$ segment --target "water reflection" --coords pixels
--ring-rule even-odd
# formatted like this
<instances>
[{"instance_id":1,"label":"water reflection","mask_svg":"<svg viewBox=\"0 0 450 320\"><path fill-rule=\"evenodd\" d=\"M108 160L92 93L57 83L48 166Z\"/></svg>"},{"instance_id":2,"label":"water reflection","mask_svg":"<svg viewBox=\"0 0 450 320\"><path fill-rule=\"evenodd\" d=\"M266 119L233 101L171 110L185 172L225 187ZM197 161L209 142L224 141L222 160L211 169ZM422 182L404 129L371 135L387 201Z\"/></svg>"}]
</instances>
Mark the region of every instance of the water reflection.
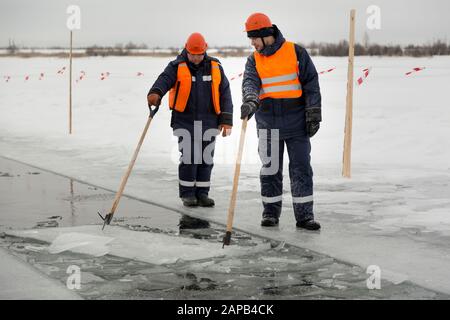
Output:
<instances>
[{"instance_id":1,"label":"water reflection","mask_svg":"<svg viewBox=\"0 0 450 320\"><path fill-rule=\"evenodd\" d=\"M76 210L74 200L74 183L73 179L69 179L70 181L70 189L69 187L70 193L69 199L70 205L70 214L71 212L70 219L70 224L71 226L75 226L76 224L77 216L75 212Z\"/></svg>"},{"instance_id":2,"label":"water reflection","mask_svg":"<svg viewBox=\"0 0 450 320\"><path fill-rule=\"evenodd\" d=\"M181 217L178 225L180 230L189 229L197 229L210 228L210 224L208 221L196 218L191 217L187 215L182 215Z\"/></svg>"}]
</instances>

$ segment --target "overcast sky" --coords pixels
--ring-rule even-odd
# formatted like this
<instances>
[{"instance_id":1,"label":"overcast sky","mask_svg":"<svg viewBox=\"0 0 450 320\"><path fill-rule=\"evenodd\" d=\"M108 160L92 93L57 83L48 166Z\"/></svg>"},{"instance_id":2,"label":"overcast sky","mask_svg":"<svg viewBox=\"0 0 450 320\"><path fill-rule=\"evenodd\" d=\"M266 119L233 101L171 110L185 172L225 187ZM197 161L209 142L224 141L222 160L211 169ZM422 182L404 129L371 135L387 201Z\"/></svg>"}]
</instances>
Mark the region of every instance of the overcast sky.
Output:
<instances>
[{"instance_id":1,"label":"overcast sky","mask_svg":"<svg viewBox=\"0 0 450 320\"><path fill-rule=\"evenodd\" d=\"M170 46L181 47L191 32L200 32L204 34L209 45L250 45L243 30L246 18L253 12L262 12L267 14L289 40L305 43L316 41L334 42L348 38L348 22L349 10L354 7L357 11L356 24L356 39L361 41L365 32L369 35L370 42L390 44L427 43L437 39L450 40L450 1L446 0L269 0L158 0L130 0L124 1L86 0L0 0L0 46L8 46L8 39L13 39L17 45L32 46L64 46L68 44L67 14L66 10L69 5L76 4L81 8L81 29L74 33L74 46L105 45L113 45L131 41L139 44L144 43L151 47L159 46L166 47ZM370 30L365 26L369 15L365 12L370 5L377 5L381 10L381 30Z\"/></svg>"}]
</instances>

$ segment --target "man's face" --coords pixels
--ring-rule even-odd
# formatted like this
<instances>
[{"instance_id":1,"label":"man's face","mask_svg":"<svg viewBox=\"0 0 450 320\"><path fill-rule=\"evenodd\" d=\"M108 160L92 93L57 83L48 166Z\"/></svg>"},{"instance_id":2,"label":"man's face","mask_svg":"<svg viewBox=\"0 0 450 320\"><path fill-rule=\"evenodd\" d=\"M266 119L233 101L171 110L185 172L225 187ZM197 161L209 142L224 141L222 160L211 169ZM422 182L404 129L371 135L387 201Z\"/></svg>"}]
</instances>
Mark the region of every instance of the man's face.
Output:
<instances>
[{"instance_id":1,"label":"man's face","mask_svg":"<svg viewBox=\"0 0 450 320\"><path fill-rule=\"evenodd\" d=\"M251 44L255 49L255 50L259 52L264 48L264 44L261 38L259 37L250 37ZM266 45L271 45L275 42L275 38L272 36L267 36L269 37L264 37L265 46Z\"/></svg>"},{"instance_id":2,"label":"man's face","mask_svg":"<svg viewBox=\"0 0 450 320\"><path fill-rule=\"evenodd\" d=\"M200 64L203 60L204 58L204 54L191 54L188 52L187 54L189 61L195 65L196 65Z\"/></svg>"},{"instance_id":3,"label":"man's face","mask_svg":"<svg viewBox=\"0 0 450 320\"><path fill-rule=\"evenodd\" d=\"M261 38L257 37L252 37L250 38L251 44L255 49L257 51L261 51L264 47L264 45Z\"/></svg>"}]
</instances>

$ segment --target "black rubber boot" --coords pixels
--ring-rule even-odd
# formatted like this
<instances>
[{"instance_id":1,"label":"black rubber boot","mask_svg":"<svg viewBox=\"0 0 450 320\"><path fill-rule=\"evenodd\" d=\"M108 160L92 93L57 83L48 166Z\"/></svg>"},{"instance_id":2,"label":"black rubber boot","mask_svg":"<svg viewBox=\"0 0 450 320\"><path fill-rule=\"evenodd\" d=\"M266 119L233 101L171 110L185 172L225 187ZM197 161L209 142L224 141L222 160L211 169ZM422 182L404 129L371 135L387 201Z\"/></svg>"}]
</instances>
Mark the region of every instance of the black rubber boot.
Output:
<instances>
[{"instance_id":1,"label":"black rubber boot","mask_svg":"<svg viewBox=\"0 0 450 320\"><path fill-rule=\"evenodd\" d=\"M211 207L215 206L215 204L214 200L208 197L208 195L203 194L199 194L197 198L198 202L198 205L202 207Z\"/></svg>"},{"instance_id":2,"label":"black rubber boot","mask_svg":"<svg viewBox=\"0 0 450 320\"><path fill-rule=\"evenodd\" d=\"M279 221L278 218L269 216L266 216L265 218L264 216L261 222L261 226L270 227L278 226Z\"/></svg>"},{"instance_id":3,"label":"black rubber boot","mask_svg":"<svg viewBox=\"0 0 450 320\"><path fill-rule=\"evenodd\" d=\"M298 222L297 221L296 226L299 228L301 228L309 230L314 230L312 231L319 230L321 227L321 225L317 222L312 219L304 221Z\"/></svg>"},{"instance_id":4,"label":"black rubber boot","mask_svg":"<svg viewBox=\"0 0 450 320\"><path fill-rule=\"evenodd\" d=\"M198 202L196 197L185 197L181 198L182 201L184 206L189 207L194 207L198 205Z\"/></svg>"}]
</instances>

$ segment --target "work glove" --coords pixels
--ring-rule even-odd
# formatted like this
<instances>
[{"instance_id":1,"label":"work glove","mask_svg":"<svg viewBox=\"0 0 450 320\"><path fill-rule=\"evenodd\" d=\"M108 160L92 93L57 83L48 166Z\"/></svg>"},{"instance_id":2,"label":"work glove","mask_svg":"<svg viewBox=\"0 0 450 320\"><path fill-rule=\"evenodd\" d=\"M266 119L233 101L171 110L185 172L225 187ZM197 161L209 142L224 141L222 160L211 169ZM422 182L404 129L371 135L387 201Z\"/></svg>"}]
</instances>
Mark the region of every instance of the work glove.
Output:
<instances>
[{"instance_id":1,"label":"work glove","mask_svg":"<svg viewBox=\"0 0 450 320\"><path fill-rule=\"evenodd\" d=\"M161 98L158 94L154 93L152 93L147 96L148 104L149 107L154 106L159 107L161 103Z\"/></svg>"},{"instance_id":2,"label":"work glove","mask_svg":"<svg viewBox=\"0 0 450 320\"><path fill-rule=\"evenodd\" d=\"M150 93L147 97L148 105L150 113L150 117L153 118L158 111L161 103L161 98L158 94L154 93ZM154 106L153 110L152 107L152 106Z\"/></svg>"},{"instance_id":3,"label":"work glove","mask_svg":"<svg viewBox=\"0 0 450 320\"><path fill-rule=\"evenodd\" d=\"M256 111L258 106L258 104L256 101L252 100L247 100L249 101L244 102L241 107L241 118L242 120L248 117L248 121L251 118Z\"/></svg>"},{"instance_id":4,"label":"work glove","mask_svg":"<svg viewBox=\"0 0 450 320\"><path fill-rule=\"evenodd\" d=\"M306 107L305 110L306 128L306 132L309 137L313 137L316 134L320 127L321 117L321 107Z\"/></svg>"},{"instance_id":5,"label":"work glove","mask_svg":"<svg viewBox=\"0 0 450 320\"><path fill-rule=\"evenodd\" d=\"M222 136L225 137L231 135L232 127L232 126L224 124L220 124L219 127L219 133L222 132Z\"/></svg>"}]
</instances>

